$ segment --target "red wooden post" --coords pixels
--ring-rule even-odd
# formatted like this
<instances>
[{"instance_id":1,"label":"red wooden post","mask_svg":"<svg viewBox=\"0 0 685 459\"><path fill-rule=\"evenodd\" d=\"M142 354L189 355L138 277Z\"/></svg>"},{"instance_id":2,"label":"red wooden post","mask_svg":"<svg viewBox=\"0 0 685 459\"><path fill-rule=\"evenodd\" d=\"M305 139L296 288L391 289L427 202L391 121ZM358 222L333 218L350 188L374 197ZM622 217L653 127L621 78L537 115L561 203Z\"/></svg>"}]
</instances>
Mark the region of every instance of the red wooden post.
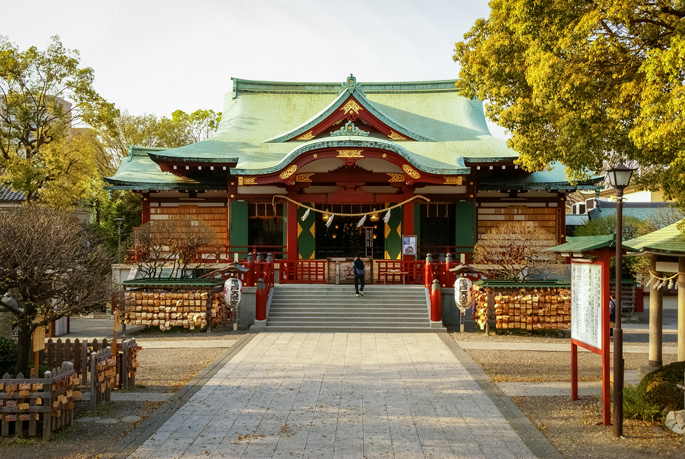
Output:
<instances>
[{"instance_id":1,"label":"red wooden post","mask_svg":"<svg viewBox=\"0 0 685 459\"><path fill-rule=\"evenodd\" d=\"M432 278L432 268L431 264L432 262L432 257L430 253L428 253L426 257L426 259L424 269L424 282L425 288L430 288L432 284L433 279Z\"/></svg>"},{"instance_id":2,"label":"red wooden post","mask_svg":"<svg viewBox=\"0 0 685 459\"><path fill-rule=\"evenodd\" d=\"M289 201L287 202L287 230L286 243L287 259L292 262L298 260L299 256L298 248L297 219L297 205Z\"/></svg>"},{"instance_id":3,"label":"red wooden post","mask_svg":"<svg viewBox=\"0 0 685 459\"><path fill-rule=\"evenodd\" d=\"M610 357L610 318L609 303L610 281L610 253L609 249L605 248L602 254L602 302L601 306L602 328L602 381L603 425L607 426L611 424L611 402L610 371L611 364Z\"/></svg>"},{"instance_id":4,"label":"red wooden post","mask_svg":"<svg viewBox=\"0 0 685 459\"><path fill-rule=\"evenodd\" d=\"M414 200L402 206L403 213L403 217L402 230L403 235L414 235ZM407 260L411 261L416 259L416 255L404 255L402 260ZM413 198L413 192L405 193L405 199ZM405 271L404 267L402 270ZM418 241L417 244L418 247Z\"/></svg>"},{"instance_id":5,"label":"red wooden post","mask_svg":"<svg viewBox=\"0 0 685 459\"><path fill-rule=\"evenodd\" d=\"M577 364L578 362L577 355L578 351L578 347L575 343L571 343L571 373L572 379L571 383L572 387L572 400L578 400L578 368Z\"/></svg>"},{"instance_id":6,"label":"red wooden post","mask_svg":"<svg viewBox=\"0 0 685 459\"><path fill-rule=\"evenodd\" d=\"M256 320L261 321L266 320L266 307L267 297L265 285L264 280L260 278L257 283L256 298Z\"/></svg>"},{"instance_id":7,"label":"red wooden post","mask_svg":"<svg viewBox=\"0 0 685 459\"><path fill-rule=\"evenodd\" d=\"M254 280L255 276L254 269L255 271L255 266L253 254L252 252L249 252L247 256L247 267L249 271L245 274L247 274L246 280L247 282L247 286L254 286Z\"/></svg>"},{"instance_id":8,"label":"red wooden post","mask_svg":"<svg viewBox=\"0 0 685 459\"><path fill-rule=\"evenodd\" d=\"M431 289L431 315L430 320L433 322L441 322L441 293L439 279L434 279Z\"/></svg>"}]
</instances>

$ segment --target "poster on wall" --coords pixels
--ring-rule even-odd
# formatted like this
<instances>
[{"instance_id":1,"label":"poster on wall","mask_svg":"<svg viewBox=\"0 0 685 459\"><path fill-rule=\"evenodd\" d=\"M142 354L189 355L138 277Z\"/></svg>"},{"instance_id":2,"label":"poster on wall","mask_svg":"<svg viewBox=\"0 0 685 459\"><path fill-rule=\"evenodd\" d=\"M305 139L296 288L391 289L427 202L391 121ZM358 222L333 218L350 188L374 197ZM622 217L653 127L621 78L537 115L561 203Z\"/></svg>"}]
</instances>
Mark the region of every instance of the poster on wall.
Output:
<instances>
[{"instance_id":1,"label":"poster on wall","mask_svg":"<svg viewBox=\"0 0 685 459\"><path fill-rule=\"evenodd\" d=\"M417 237L414 235L406 235L402 237L402 255L406 255L417 256Z\"/></svg>"},{"instance_id":2,"label":"poster on wall","mask_svg":"<svg viewBox=\"0 0 685 459\"><path fill-rule=\"evenodd\" d=\"M602 297L602 268L601 264L579 263L571 263L571 299L572 305L571 318L572 322L571 331L571 338L601 350L601 331L602 319L601 315Z\"/></svg>"}]
</instances>

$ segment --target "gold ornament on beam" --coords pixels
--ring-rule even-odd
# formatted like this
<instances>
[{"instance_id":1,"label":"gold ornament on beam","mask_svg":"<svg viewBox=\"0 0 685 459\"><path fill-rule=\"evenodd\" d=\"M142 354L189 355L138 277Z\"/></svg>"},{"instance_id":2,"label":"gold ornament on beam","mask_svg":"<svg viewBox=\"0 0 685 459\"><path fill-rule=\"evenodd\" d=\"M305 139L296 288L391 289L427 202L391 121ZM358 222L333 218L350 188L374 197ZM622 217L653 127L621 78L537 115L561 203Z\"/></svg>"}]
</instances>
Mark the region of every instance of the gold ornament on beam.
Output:
<instances>
[{"instance_id":1,"label":"gold ornament on beam","mask_svg":"<svg viewBox=\"0 0 685 459\"><path fill-rule=\"evenodd\" d=\"M420 175L417 171L407 164L404 164L402 167L403 171L409 176L414 179L418 179L421 177Z\"/></svg>"},{"instance_id":2,"label":"gold ornament on beam","mask_svg":"<svg viewBox=\"0 0 685 459\"><path fill-rule=\"evenodd\" d=\"M338 152L337 158L363 158L362 154L363 150L337 150Z\"/></svg>"},{"instance_id":3,"label":"gold ornament on beam","mask_svg":"<svg viewBox=\"0 0 685 459\"><path fill-rule=\"evenodd\" d=\"M390 134L388 136L390 139L395 140L407 140L407 138L391 130Z\"/></svg>"},{"instance_id":4,"label":"gold ornament on beam","mask_svg":"<svg viewBox=\"0 0 685 459\"><path fill-rule=\"evenodd\" d=\"M291 176L295 173L297 169L297 165L292 165L287 169L280 174L279 177L284 180Z\"/></svg>"},{"instance_id":5,"label":"gold ornament on beam","mask_svg":"<svg viewBox=\"0 0 685 459\"><path fill-rule=\"evenodd\" d=\"M238 184L239 186L248 185L257 185L256 180L256 178L252 177L238 177Z\"/></svg>"},{"instance_id":6,"label":"gold ornament on beam","mask_svg":"<svg viewBox=\"0 0 685 459\"><path fill-rule=\"evenodd\" d=\"M391 173L387 173L388 176L390 176L389 183L404 183L405 181L404 175L402 174Z\"/></svg>"},{"instance_id":7,"label":"gold ornament on beam","mask_svg":"<svg viewBox=\"0 0 685 459\"><path fill-rule=\"evenodd\" d=\"M301 183L311 183L312 181L311 177L315 174L313 173L308 173L304 174L297 174L295 178L295 181Z\"/></svg>"},{"instance_id":8,"label":"gold ornament on beam","mask_svg":"<svg viewBox=\"0 0 685 459\"><path fill-rule=\"evenodd\" d=\"M359 105L353 100L349 100L349 101L345 103L341 109L345 114L346 116L351 111L354 115L358 115L360 111L363 111L363 108Z\"/></svg>"},{"instance_id":9,"label":"gold ornament on beam","mask_svg":"<svg viewBox=\"0 0 685 459\"><path fill-rule=\"evenodd\" d=\"M314 138L313 131L310 131L296 138L296 140L310 140Z\"/></svg>"},{"instance_id":10,"label":"gold ornament on beam","mask_svg":"<svg viewBox=\"0 0 685 459\"><path fill-rule=\"evenodd\" d=\"M463 177L462 176L450 177L445 176L444 178L445 180L444 184L447 185L462 185L462 181Z\"/></svg>"}]
</instances>

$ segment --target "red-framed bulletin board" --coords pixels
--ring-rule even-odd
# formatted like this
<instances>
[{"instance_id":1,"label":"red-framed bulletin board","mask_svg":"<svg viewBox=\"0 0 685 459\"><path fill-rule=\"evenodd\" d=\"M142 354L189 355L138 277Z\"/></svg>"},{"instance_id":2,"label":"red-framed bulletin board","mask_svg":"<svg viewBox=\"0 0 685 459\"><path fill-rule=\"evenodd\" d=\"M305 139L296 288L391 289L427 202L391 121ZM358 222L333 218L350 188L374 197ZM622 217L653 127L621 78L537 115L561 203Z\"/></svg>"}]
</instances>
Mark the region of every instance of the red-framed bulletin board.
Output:
<instances>
[{"instance_id":1,"label":"red-framed bulletin board","mask_svg":"<svg viewBox=\"0 0 685 459\"><path fill-rule=\"evenodd\" d=\"M571 294L572 300L571 323L571 348L572 400L578 400L578 346L602 356L602 417L604 425L611 425L610 394L610 348L609 325L609 251L604 250L600 261L593 261L582 259L571 259Z\"/></svg>"}]
</instances>

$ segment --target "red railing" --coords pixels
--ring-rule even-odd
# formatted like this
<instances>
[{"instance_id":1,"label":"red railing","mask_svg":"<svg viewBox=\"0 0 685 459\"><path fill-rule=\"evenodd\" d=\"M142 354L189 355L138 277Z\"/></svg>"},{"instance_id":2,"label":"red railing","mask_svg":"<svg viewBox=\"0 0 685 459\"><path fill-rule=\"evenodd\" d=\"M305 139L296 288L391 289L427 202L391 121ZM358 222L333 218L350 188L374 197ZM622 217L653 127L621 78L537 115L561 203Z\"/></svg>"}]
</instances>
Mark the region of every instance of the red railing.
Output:
<instances>
[{"instance_id":1,"label":"red railing","mask_svg":"<svg viewBox=\"0 0 685 459\"><path fill-rule=\"evenodd\" d=\"M375 260L377 267L374 282L377 284L412 284L419 285L424 284L425 264L424 260L414 260L410 261L396 260Z\"/></svg>"},{"instance_id":2,"label":"red railing","mask_svg":"<svg viewBox=\"0 0 685 459\"><path fill-rule=\"evenodd\" d=\"M326 284L326 272L327 260L302 260L292 261L284 260L279 262L280 266L279 275L279 282L283 284L291 284L295 283L310 284Z\"/></svg>"},{"instance_id":3,"label":"red railing","mask_svg":"<svg viewBox=\"0 0 685 459\"><path fill-rule=\"evenodd\" d=\"M271 253L275 259L285 255L285 246L279 245L242 245L222 246L210 246L201 248L197 256L193 261L195 263L229 263L233 261L234 254L239 254L240 259L244 259L247 254L253 253L256 258L256 253L262 253L266 256L267 253Z\"/></svg>"}]
</instances>

